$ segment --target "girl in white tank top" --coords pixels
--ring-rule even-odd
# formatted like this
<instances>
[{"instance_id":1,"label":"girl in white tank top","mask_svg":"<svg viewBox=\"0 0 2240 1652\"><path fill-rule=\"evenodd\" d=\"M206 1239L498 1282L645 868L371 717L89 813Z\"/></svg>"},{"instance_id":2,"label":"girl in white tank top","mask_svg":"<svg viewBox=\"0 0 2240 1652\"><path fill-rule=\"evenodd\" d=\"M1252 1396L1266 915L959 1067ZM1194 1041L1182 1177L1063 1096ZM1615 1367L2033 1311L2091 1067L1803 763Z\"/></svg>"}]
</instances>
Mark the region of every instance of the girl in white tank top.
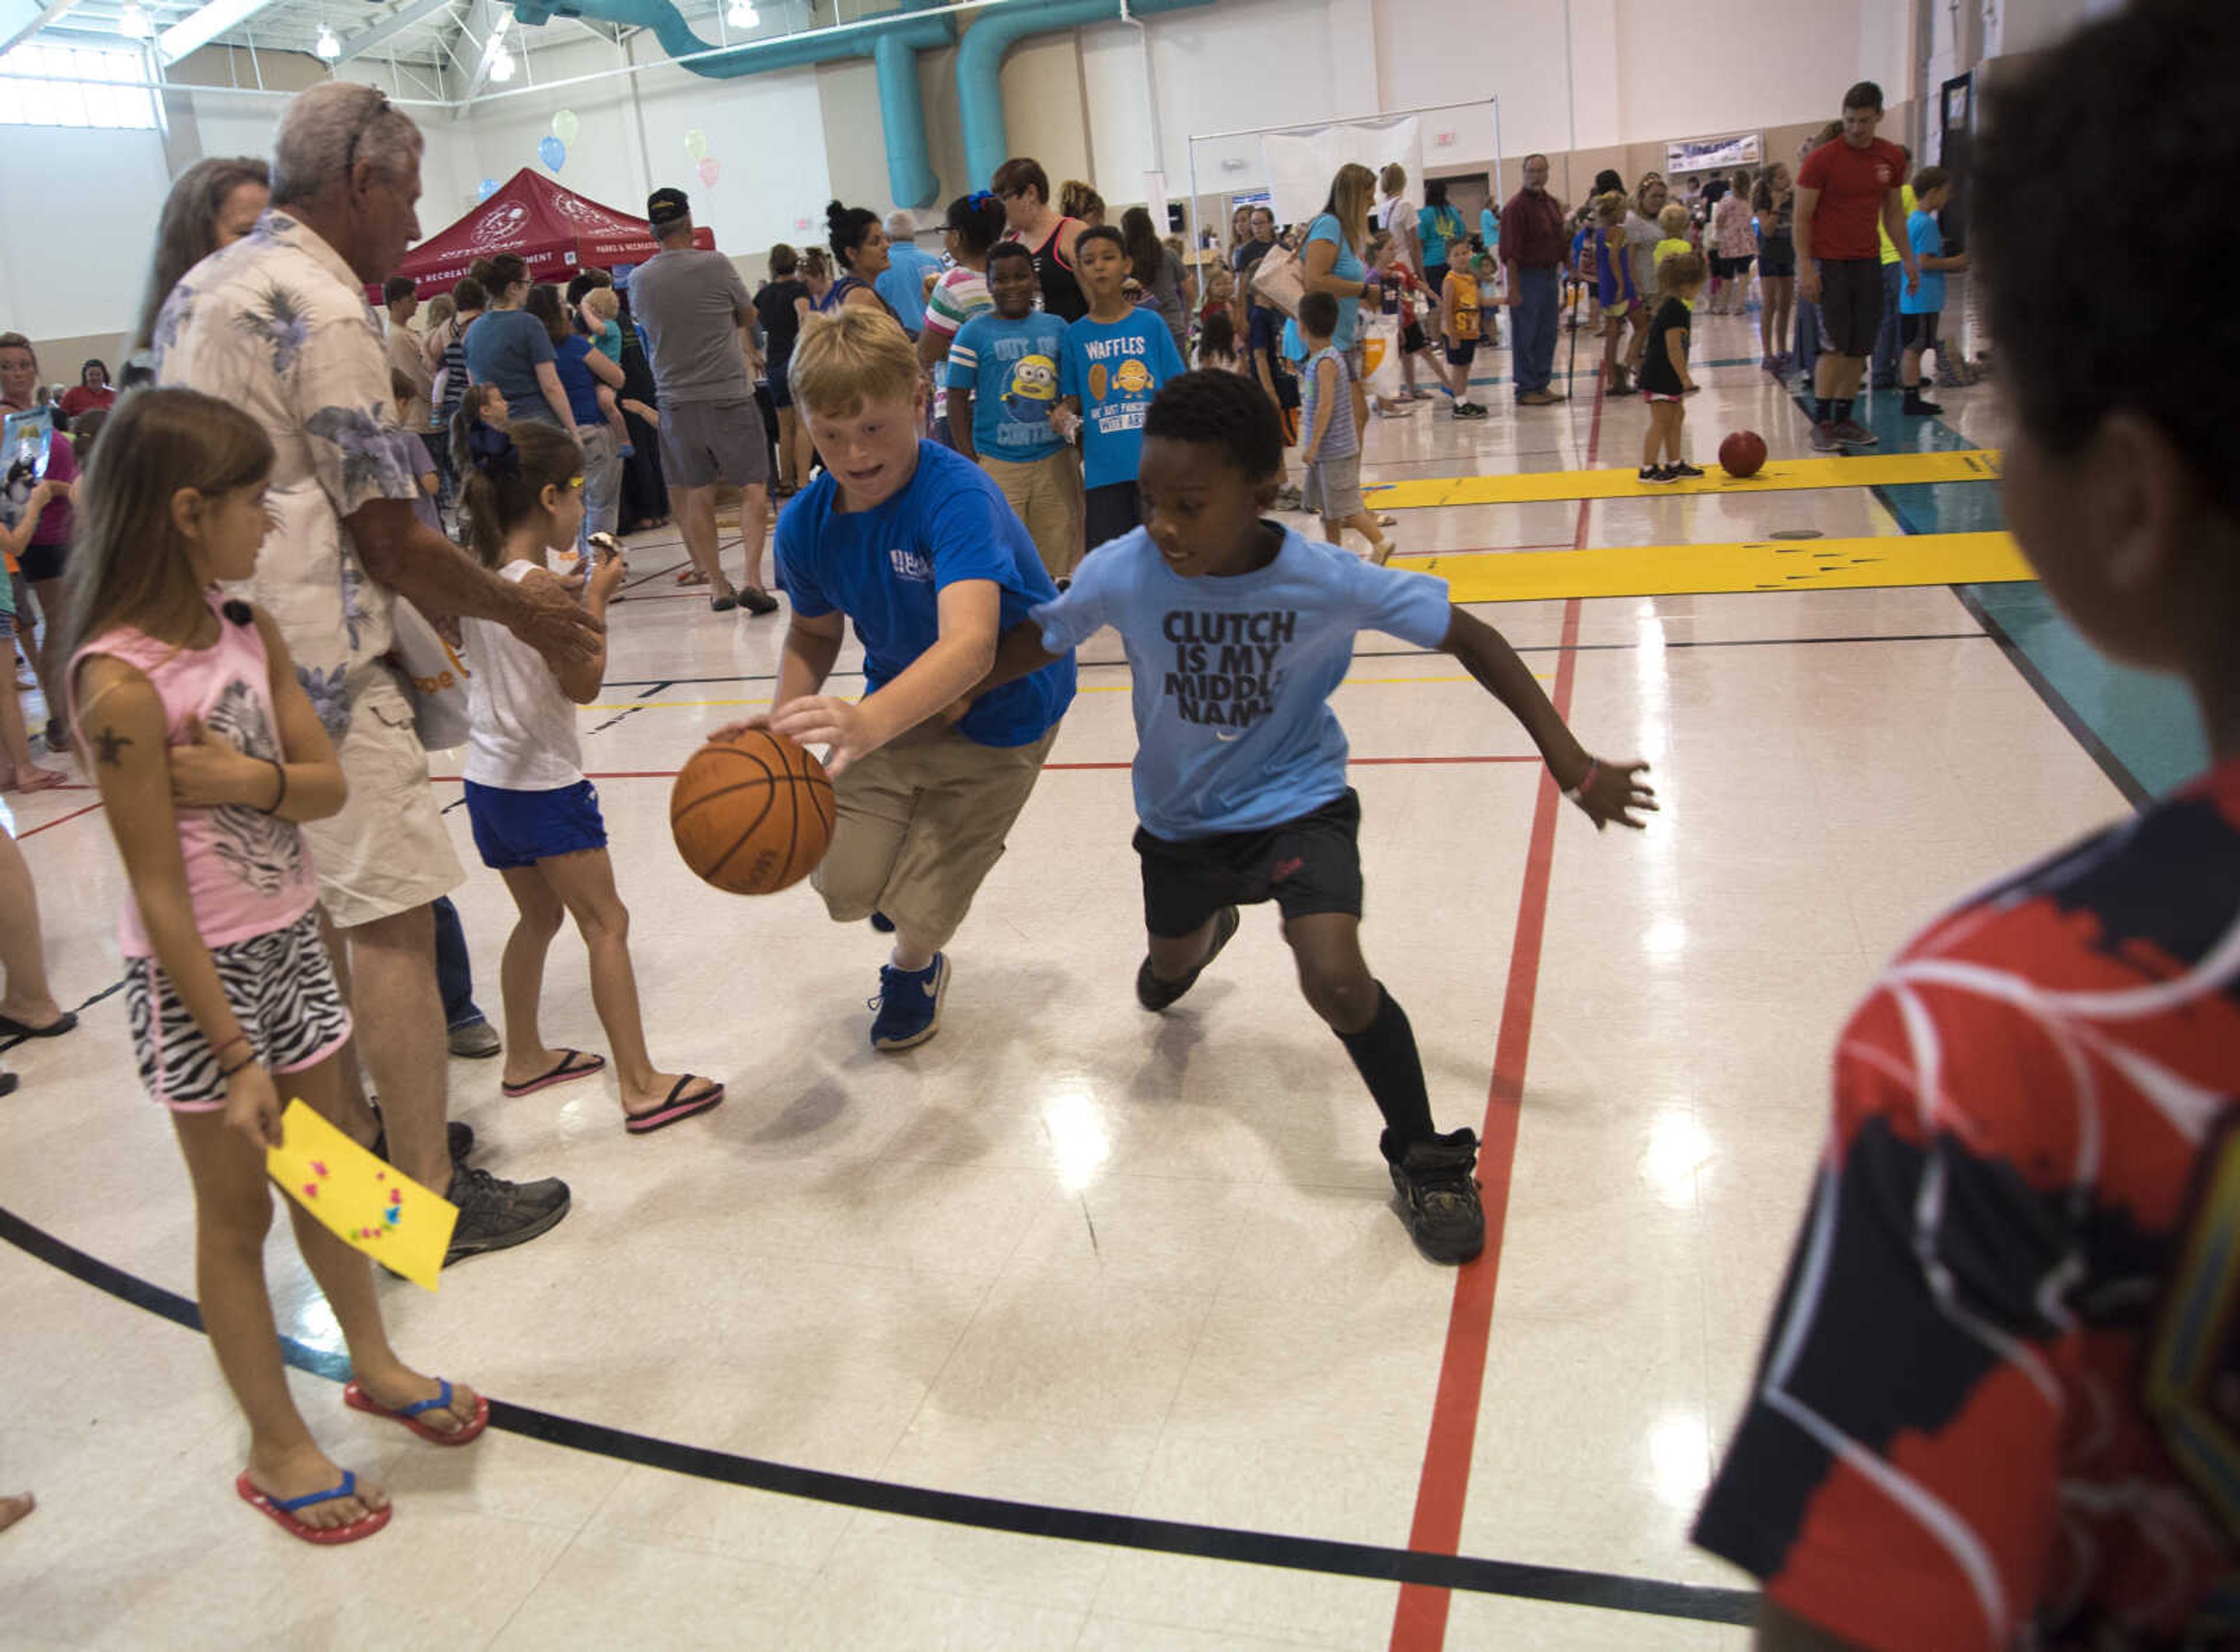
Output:
<instances>
[{"instance_id":1,"label":"girl in white tank top","mask_svg":"<svg viewBox=\"0 0 2240 1652\"><path fill-rule=\"evenodd\" d=\"M577 669L561 674L498 623L470 618L461 621L470 677L470 739L463 771L470 821L483 860L503 875L520 913L501 974L506 1038L505 1095L517 1097L600 1072L606 1059L573 1048L548 1048L538 1022L544 958L564 916L572 916L589 950L593 999L612 1052L627 1130L643 1135L718 1105L724 1086L706 1077L656 1069L646 1047L636 979L627 945L628 915L617 890L596 789L583 777L575 711L601 693L605 650ZM582 452L575 439L554 427L527 422L503 430L463 413L457 465L473 548L483 561L510 582L552 581L549 555L574 548L583 515ZM614 542L601 535L591 542L599 553L583 600L602 622L626 570Z\"/></svg>"}]
</instances>

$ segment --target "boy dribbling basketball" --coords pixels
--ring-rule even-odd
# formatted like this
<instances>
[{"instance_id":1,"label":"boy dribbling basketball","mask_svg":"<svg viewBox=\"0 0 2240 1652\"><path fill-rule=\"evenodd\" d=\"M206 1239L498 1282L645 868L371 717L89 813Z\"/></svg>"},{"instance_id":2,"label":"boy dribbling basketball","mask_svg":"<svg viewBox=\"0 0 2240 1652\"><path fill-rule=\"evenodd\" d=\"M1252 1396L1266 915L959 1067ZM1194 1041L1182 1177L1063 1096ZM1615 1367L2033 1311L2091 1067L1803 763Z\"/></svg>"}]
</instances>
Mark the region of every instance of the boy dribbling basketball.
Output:
<instances>
[{"instance_id":1,"label":"boy dribbling basketball","mask_svg":"<svg viewBox=\"0 0 2240 1652\"><path fill-rule=\"evenodd\" d=\"M777 541L777 569L793 605L769 727L809 746L824 745L837 810L832 843L812 880L836 922L873 921L896 934L870 1036L877 1050L905 1050L934 1037L950 972L944 952L1032 789L1076 686L1070 654L979 699L956 718L944 716L988 673L1000 634L1057 593L1033 541L996 482L963 456L917 436L923 425L920 369L910 339L884 311L854 306L804 322L790 367L792 394L826 469L782 514ZM822 694L851 620L865 653L866 694L856 702Z\"/></svg>"},{"instance_id":2,"label":"boy dribbling basketball","mask_svg":"<svg viewBox=\"0 0 2240 1652\"><path fill-rule=\"evenodd\" d=\"M1450 603L1443 580L1373 565L1264 519L1283 473L1283 433L1275 408L1255 383L1234 374L1199 370L1166 385L1148 411L1139 482L1145 525L1090 554L1066 592L1005 633L991 684L1043 668L1108 623L1120 633L1134 676L1139 749L1133 765L1149 950L1135 984L1143 1008L1161 1012L1181 998L1237 930L1241 904L1277 902L1308 1002L1343 1042L1386 1121L1381 1144L1416 1244L1432 1261L1465 1262L1483 1247L1473 1131L1436 1131L1419 1056L1407 1016L1371 973L1360 949L1359 798L1348 788L1346 737L1327 701L1350 668L1356 633L1372 629L1452 654L1521 721L1569 795L1597 823L1642 825L1632 811L1656 807L1638 763L1604 764L1583 749L1499 633Z\"/></svg>"}]
</instances>

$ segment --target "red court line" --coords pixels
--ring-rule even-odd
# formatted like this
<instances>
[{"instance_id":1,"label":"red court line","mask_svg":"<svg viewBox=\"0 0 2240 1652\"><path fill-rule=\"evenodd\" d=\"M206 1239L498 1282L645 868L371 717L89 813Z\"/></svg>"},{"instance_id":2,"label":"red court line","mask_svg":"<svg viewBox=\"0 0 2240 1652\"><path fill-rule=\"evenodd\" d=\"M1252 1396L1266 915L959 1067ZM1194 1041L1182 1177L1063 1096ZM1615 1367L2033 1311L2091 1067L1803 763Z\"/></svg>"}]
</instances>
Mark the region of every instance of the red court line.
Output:
<instances>
[{"instance_id":1,"label":"red court line","mask_svg":"<svg viewBox=\"0 0 2240 1652\"><path fill-rule=\"evenodd\" d=\"M1350 758L1350 764L1356 766L1468 765L1518 763L1539 764L1542 761L1537 753L1459 756L1413 756ZM583 778L594 781L629 779L674 779L677 769L587 772ZM1127 770L1132 767L1131 762L1046 763L1044 771L1081 771ZM460 783L463 776L431 776L434 783ZM1559 666L1559 683L1563 676Z\"/></svg>"},{"instance_id":2,"label":"red court line","mask_svg":"<svg viewBox=\"0 0 2240 1652\"><path fill-rule=\"evenodd\" d=\"M18 841L75 820L101 809L102 804L97 802L83 805L68 814L23 829L17 834Z\"/></svg>"},{"instance_id":3,"label":"red court line","mask_svg":"<svg viewBox=\"0 0 2240 1652\"><path fill-rule=\"evenodd\" d=\"M1459 1553L1514 1166L1561 796L1552 775L1543 770L1538 786L1477 1164L1488 1238L1480 1257L1458 1270L1409 1544L1416 1551L1450 1555ZM1451 1594L1443 1589L1403 1583L1396 1608L1390 1652L1442 1652L1447 1628ZM1552 702L1559 716L1569 717L1582 602L1571 597L1565 604ZM1585 463L1590 469L1597 457L1603 399L1597 396ZM1581 502L1574 550L1585 544L1589 502Z\"/></svg>"}]
</instances>

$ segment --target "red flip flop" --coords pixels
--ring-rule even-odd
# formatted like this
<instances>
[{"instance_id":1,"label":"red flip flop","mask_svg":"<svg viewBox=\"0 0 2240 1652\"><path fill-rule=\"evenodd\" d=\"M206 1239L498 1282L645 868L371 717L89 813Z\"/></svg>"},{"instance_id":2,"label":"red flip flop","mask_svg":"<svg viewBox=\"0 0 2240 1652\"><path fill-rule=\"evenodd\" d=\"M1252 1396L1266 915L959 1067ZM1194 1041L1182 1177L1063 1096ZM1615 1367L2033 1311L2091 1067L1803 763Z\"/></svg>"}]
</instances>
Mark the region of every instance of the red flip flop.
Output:
<instances>
[{"instance_id":1,"label":"red flip flop","mask_svg":"<svg viewBox=\"0 0 2240 1652\"><path fill-rule=\"evenodd\" d=\"M604 1057L569 1048L563 1050L561 1062L551 1069L536 1078L519 1084L502 1082L502 1092L508 1097L523 1096L549 1087L585 1077L603 1070L606 1064Z\"/></svg>"},{"instance_id":2,"label":"red flip flop","mask_svg":"<svg viewBox=\"0 0 2240 1652\"><path fill-rule=\"evenodd\" d=\"M686 1098L682 1094L699 1076L688 1073L681 1076L660 1107L644 1115L626 1116L626 1130L632 1134L646 1134L717 1107L725 1097L725 1087L718 1082L711 1089Z\"/></svg>"},{"instance_id":3,"label":"red flip flop","mask_svg":"<svg viewBox=\"0 0 2240 1652\"><path fill-rule=\"evenodd\" d=\"M440 1389L438 1396L397 1409L385 1408L368 1396L355 1379L346 1384L343 1393L344 1402L352 1409L397 1422L423 1439L447 1447L463 1446L483 1433L489 1422L490 1409L488 1397L477 1395L476 1414L470 1421L448 1433L418 1419L430 1410L449 1410L455 1391L448 1380L439 1379Z\"/></svg>"},{"instance_id":4,"label":"red flip flop","mask_svg":"<svg viewBox=\"0 0 2240 1652\"><path fill-rule=\"evenodd\" d=\"M237 1477L236 1487L238 1496L300 1540L317 1545L331 1546L357 1542L381 1531L390 1522L393 1510L384 1506L347 1525L325 1529L314 1528L297 1518L295 1511L313 1504L356 1495L355 1471L345 1471L340 1483L333 1489L291 1499L277 1499L257 1488L245 1472Z\"/></svg>"}]
</instances>

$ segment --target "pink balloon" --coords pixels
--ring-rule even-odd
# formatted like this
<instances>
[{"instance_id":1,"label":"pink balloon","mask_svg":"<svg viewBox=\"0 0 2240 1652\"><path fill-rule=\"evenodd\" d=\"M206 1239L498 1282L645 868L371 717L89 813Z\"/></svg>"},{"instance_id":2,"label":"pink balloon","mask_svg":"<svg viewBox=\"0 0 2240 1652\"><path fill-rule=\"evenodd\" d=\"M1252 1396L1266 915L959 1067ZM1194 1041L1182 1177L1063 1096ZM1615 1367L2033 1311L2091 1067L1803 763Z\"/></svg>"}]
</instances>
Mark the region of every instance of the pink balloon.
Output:
<instances>
[{"instance_id":1,"label":"pink balloon","mask_svg":"<svg viewBox=\"0 0 2240 1652\"><path fill-rule=\"evenodd\" d=\"M713 157L700 159L697 164L697 173L699 179L703 185L712 187L717 183L720 176L720 166L718 161Z\"/></svg>"}]
</instances>

